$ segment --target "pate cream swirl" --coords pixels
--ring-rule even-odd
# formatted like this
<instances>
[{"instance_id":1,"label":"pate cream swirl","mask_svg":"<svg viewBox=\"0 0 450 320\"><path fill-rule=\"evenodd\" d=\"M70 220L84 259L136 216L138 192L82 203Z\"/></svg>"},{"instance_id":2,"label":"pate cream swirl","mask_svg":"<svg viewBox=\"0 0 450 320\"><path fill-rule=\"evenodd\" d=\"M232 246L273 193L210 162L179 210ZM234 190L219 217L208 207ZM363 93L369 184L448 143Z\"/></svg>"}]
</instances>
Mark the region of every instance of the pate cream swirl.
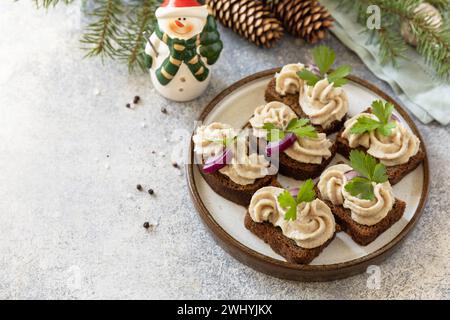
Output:
<instances>
[{"instance_id":1,"label":"pate cream swirl","mask_svg":"<svg viewBox=\"0 0 450 320\"><path fill-rule=\"evenodd\" d=\"M297 118L297 116L293 110L289 107L283 103L274 101L260 106L256 108L253 115L249 121L253 129L253 134L257 137L262 138L266 138L266 130L262 129L263 125L266 123L272 123L278 128L284 129L288 125L290 121Z\"/></svg>"},{"instance_id":2,"label":"pate cream swirl","mask_svg":"<svg viewBox=\"0 0 450 320\"><path fill-rule=\"evenodd\" d=\"M418 153L420 144L420 140L408 129L399 123L397 122L395 127L392 131L391 135L387 136L384 136L373 130L370 134L370 147L367 151L367 153L379 159L381 163L387 166L391 166L400 165L408 162L410 158Z\"/></svg>"},{"instance_id":3,"label":"pate cream swirl","mask_svg":"<svg viewBox=\"0 0 450 320\"><path fill-rule=\"evenodd\" d=\"M342 190L347 181L345 173L352 170L350 166L346 164L339 164L328 167L321 175L318 184L318 188L323 199L331 201L335 205L342 205L344 201L342 193Z\"/></svg>"},{"instance_id":4,"label":"pate cream swirl","mask_svg":"<svg viewBox=\"0 0 450 320\"><path fill-rule=\"evenodd\" d=\"M331 155L330 149L333 143L328 139L324 133L318 133L318 137L314 138L305 137L297 138L293 145L284 151L290 158L303 163L321 164L323 159L328 159ZM257 137L262 138L266 138L266 130L262 128L265 123L272 123L278 128L285 129L291 120L296 119L297 116L291 108L284 104L279 102L271 102L255 109L253 116L249 121L253 129L253 134Z\"/></svg>"},{"instance_id":5,"label":"pate cream swirl","mask_svg":"<svg viewBox=\"0 0 450 320\"><path fill-rule=\"evenodd\" d=\"M335 232L335 221L330 209L322 200L316 199L308 203L301 203L297 208L297 219L288 221L284 219L285 211L279 204L277 200L278 195L284 190L276 187L264 187L256 192L253 196L249 208L249 213L251 218L258 223L267 221L280 228L285 236L295 241L298 246L308 249L319 247L332 238Z\"/></svg>"},{"instance_id":6,"label":"pate cream swirl","mask_svg":"<svg viewBox=\"0 0 450 320\"><path fill-rule=\"evenodd\" d=\"M342 134L343 138L347 139L351 148L362 146L368 149L367 153L380 160L380 162L387 166L393 166L403 164L408 162L410 158L418 153L420 145L420 140L408 129L396 120L396 127L392 130L391 135L387 136L382 135L375 130L369 133L359 134L352 134L350 131L353 126L357 121L357 119L363 116L377 120L374 114L366 113L361 113L346 121L344 130Z\"/></svg>"},{"instance_id":7,"label":"pate cream swirl","mask_svg":"<svg viewBox=\"0 0 450 320\"><path fill-rule=\"evenodd\" d=\"M300 96L300 104L303 110L311 120L311 124L320 125L324 128L328 128L333 121L340 120L345 116L348 111L349 106L348 102L348 98L342 87L334 87L333 83L329 83L327 79L321 79L313 86L309 86L305 84Z\"/></svg>"},{"instance_id":8,"label":"pate cream swirl","mask_svg":"<svg viewBox=\"0 0 450 320\"><path fill-rule=\"evenodd\" d=\"M331 155L330 149L333 143L327 138L325 133L318 133L316 138L303 137L297 138L293 145L284 151L289 157L295 160L303 163L307 163L318 164L322 163L323 159L328 159Z\"/></svg>"},{"instance_id":9,"label":"pate cream swirl","mask_svg":"<svg viewBox=\"0 0 450 320\"><path fill-rule=\"evenodd\" d=\"M373 118L371 119L377 120L374 114L367 113L361 113L347 120L344 124L344 129L341 135L344 138L348 140L350 148L355 148L359 146L362 146L369 149L370 143L370 136L368 133L356 134L351 133L351 128L355 125L359 118L364 117Z\"/></svg>"},{"instance_id":10,"label":"pate cream swirl","mask_svg":"<svg viewBox=\"0 0 450 320\"><path fill-rule=\"evenodd\" d=\"M303 80L298 77L297 73L303 69L304 69L304 65L300 63L295 64L289 64L284 66L279 73L276 74L276 92L284 97L287 94L294 94L299 93L303 86Z\"/></svg>"},{"instance_id":11,"label":"pate cream swirl","mask_svg":"<svg viewBox=\"0 0 450 320\"><path fill-rule=\"evenodd\" d=\"M266 160L264 155L259 155L256 153L247 154L247 149L246 139L238 139L234 146L233 157L230 164L219 170L219 172L229 177L234 182L241 185L253 184L255 180L266 176L270 174L269 168L270 166L270 162Z\"/></svg>"},{"instance_id":12,"label":"pate cream swirl","mask_svg":"<svg viewBox=\"0 0 450 320\"><path fill-rule=\"evenodd\" d=\"M375 198L372 200L361 199L355 196L353 196L343 188L342 189L344 200L343 207L351 210L351 218L355 221L360 224L369 226L374 225L381 221L393 207L395 200L393 193L392 187L388 181L379 184L373 183Z\"/></svg>"},{"instance_id":13,"label":"pate cream swirl","mask_svg":"<svg viewBox=\"0 0 450 320\"><path fill-rule=\"evenodd\" d=\"M230 147L233 151L233 156L230 163L218 171L228 177L234 182L241 185L253 184L256 179L262 178L271 173L273 169L263 155L259 155L255 153L248 154L247 139L243 138L238 138L236 142ZM209 158L219 154L223 151L223 144L221 141L227 138L232 138L236 136L238 131L226 124L215 122L205 126L200 126L197 130L193 138L194 144L194 152L198 155L202 157L203 161Z\"/></svg>"},{"instance_id":14,"label":"pate cream swirl","mask_svg":"<svg viewBox=\"0 0 450 320\"><path fill-rule=\"evenodd\" d=\"M217 155L223 151L223 144L221 141L235 137L237 135L237 131L229 125L217 122L214 122L210 124L198 127L194 136L193 135L194 149L195 154L202 156L204 160L205 159Z\"/></svg>"}]
</instances>

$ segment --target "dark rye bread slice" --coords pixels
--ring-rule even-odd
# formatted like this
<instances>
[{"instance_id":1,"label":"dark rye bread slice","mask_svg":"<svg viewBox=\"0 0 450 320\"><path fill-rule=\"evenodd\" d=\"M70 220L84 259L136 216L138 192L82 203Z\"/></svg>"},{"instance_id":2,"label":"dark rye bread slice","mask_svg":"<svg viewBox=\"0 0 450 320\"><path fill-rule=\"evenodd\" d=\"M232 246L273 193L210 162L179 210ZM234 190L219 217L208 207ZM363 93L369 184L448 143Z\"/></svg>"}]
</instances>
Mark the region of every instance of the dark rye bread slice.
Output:
<instances>
[{"instance_id":1,"label":"dark rye bread slice","mask_svg":"<svg viewBox=\"0 0 450 320\"><path fill-rule=\"evenodd\" d=\"M281 228L276 227L269 222L257 223L251 218L249 212L247 211L244 222L246 228L265 242L265 243L269 244L273 251L282 256L289 262L299 264L308 264L321 253L326 246L334 239L335 235L322 245L318 247L310 249L306 249L299 246L295 243L295 241L283 235Z\"/></svg>"},{"instance_id":2,"label":"dark rye bread slice","mask_svg":"<svg viewBox=\"0 0 450 320\"><path fill-rule=\"evenodd\" d=\"M351 218L351 211L341 206L334 205L329 201L322 198L319 191L316 188L316 192L319 198L329 206L335 218L336 222L344 232L350 235L353 240L360 245L365 246L372 242L381 234L388 229L403 216L406 207L406 203L396 198L393 207L383 219L375 225L369 226L363 225L356 222Z\"/></svg>"},{"instance_id":3,"label":"dark rye bread slice","mask_svg":"<svg viewBox=\"0 0 450 320\"><path fill-rule=\"evenodd\" d=\"M256 179L254 183L249 185L241 185L234 182L227 176L223 174L218 171L210 174L203 172L202 165L198 165L200 173L211 188L217 193L223 197L237 204L244 206L248 206L252 197L255 192L263 187L268 186L279 186L279 185L276 179L277 175L269 175L259 179Z\"/></svg>"},{"instance_id":4,"label":"dark rye bread slice","mask_svg":"<svg viewBox=\"0 0 450 320\"><path fill-rule=\"evenodd\" d=\"M333 159L337 151L337 145L335 141L330 149L332 155L327 159L323 159L321 164L303 163L295 160L288 156L284 151L279 154L279 172L284 175L298 180L305 180L310 178L313 179L319 176L323 171L329 164Z\"/></svg>"},{"instance_id":5,"label":"dark rye bread slice","mask_svg":"<svg viewBox=\"0 0 450 320\"><path fill-rule=\"evenodd\" d=\"M421 164L425 157L425 153L421 145L418 152L415 156L411 157L407 163L399 165L391 166L386 166L386 169L389 181L393 186L400 181L409 173L415 169ZM336 135L337 152L348 159L351 150L355 149L367 152L367 148L360 146L356 148L351 148L347 139L342 137L342 133L345 128L341 128L343 129ZM362 112L371 112L370 108Z\"/></svg>"},{"instance_id":6,"label":"dark rye bread slice","mask_svg":"<svg viewBox=\"0 0 450 320\"><path fill-rule=\"evenodd\" d=\"M282 97L276 90L276 78L274 77L269 83L266 89L265 94L265 98L266 102L278 101L290 106L297 115L302 118L309 118L303 111L299 102L299 94L288 94ZM314 125L317 131L326 133L327 135L339 131L342 127L347 118L345 115L342 120L337 120L331 123L329 127L325 129L319 125Z\"/></svg>"},{"instance_id":7,"label":"dark rye bread slice","mask_svg":"<svg viewBox=\"0 0 450 320\"><path fill-rule=\"evenodd\" d=\"M315 178L319 176L322 172L334 158L337 151L337 145L336 140L330 148L331 156L327 159L323 160L321 164L317 164L303 163L295 160L290 157L284 152L280 152L279 157L279 163L278 168L280 173L286 176L299 180L305 180L311 178ZM266 141L263 139L257 139L258 149L261 150L265 150L266 145ZM252 128L249 121L244 127L244 129L248 129Z\"/></svg>"}]
</instances>

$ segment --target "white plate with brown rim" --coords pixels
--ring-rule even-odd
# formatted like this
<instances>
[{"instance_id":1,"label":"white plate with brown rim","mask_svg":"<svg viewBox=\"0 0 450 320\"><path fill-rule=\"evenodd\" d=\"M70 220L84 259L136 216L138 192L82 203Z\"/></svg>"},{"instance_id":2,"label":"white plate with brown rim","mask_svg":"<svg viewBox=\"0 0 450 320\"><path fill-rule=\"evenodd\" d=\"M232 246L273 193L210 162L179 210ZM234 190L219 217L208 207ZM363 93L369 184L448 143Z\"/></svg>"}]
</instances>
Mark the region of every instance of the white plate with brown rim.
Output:
<instances>
[{"instance_id":1,"label":"white plate with brown rim","mask_svg":"<svg viewBox=\"0 0 450 320\"><path fill-rule=\"evenodd\" d=\"M277 254L265 243L244 227L244 217L247 209L223 198L214 192L202 177L194 163L193 143L190 147L190 161L187 167L189 190L195 206L203 221L223 248L238 260L257 270L277 277L305 281L325 281L347 277L365 271L368 266L376 264L387 258L397 248L414 226L419 218L427 198L429 181L428 160L423 139L410 116L398 103L375 86L351 75L345 89L349 98L349 115L352 116L366 109L373 100L381 98L394 104L395 108L394 114L419 137L426 156L422 164L393 187L396 196L407 203L403 217L375 240L367 246L359 246L345 232L339 232L334 240L308 265L300 265L287 262L283 257ZM223 91L206 106L199 118L199 123L208 124L216 121L226 123L238 128L243 127L248 121L256 107L264 103L264 93L269 80L281 69L277 68L257 73L240 80ZM285 187L297 187L301 182L279 175L277 180ZM345 159L337 154L331 165Z\"/></svg>"}]
</instances>

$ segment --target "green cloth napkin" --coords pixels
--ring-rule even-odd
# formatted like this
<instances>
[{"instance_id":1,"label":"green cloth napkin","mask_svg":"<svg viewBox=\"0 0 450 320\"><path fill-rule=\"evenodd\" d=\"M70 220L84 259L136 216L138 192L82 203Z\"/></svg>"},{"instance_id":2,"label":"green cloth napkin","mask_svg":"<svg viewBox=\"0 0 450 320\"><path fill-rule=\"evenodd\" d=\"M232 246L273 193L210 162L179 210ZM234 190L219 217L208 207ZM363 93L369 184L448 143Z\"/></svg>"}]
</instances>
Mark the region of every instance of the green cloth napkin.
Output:
<instances>
[{"instance_id":1,"label":"green cloth napkin","mask_svg":"<svg viewBox=\"0 0 450 320\"><path fill-rule=\"evenodd\" d=\"M401 101L418 119L424 123L428 123L435 120L444 125L450 124L450 85L433 78L431 69L425 65L424 61L413 48L409 49L407 53L407 59L399 59L396 68L389 64L382 65L377 54L378 50L376 46L368 44L368 34L364 32L366 27L356 22L356 16L354 12L347 12L343 9L339 8L339 4L332 0L323 0L319 1L331 12L335 20L334 26L331 30L345 45L356 53L370 70L379 78L387 82L391 87Z\"/></svg>"}]
</instances>

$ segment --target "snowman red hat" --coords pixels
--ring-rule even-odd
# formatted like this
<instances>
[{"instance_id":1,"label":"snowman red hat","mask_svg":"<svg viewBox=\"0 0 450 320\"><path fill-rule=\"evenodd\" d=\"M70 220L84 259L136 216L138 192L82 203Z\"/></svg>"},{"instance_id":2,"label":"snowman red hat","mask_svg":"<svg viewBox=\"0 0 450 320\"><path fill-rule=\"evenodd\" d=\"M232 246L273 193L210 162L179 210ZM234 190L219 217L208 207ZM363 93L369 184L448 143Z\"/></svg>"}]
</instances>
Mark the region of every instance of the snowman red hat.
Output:
<instances>
[{"instance_id":1,"label":"snowman red hat","mask_svg":"<svg viewBox=\"0 0 450 320\"><path fill-rule=\"evenodd\" d=\"M208 11L206 6L199 3L195 0L165 0L155 12L156 18L167 18L174 17L172 18L183 17L191 17L206 18L208 15Z\"/></svg>"}]
</instances>

